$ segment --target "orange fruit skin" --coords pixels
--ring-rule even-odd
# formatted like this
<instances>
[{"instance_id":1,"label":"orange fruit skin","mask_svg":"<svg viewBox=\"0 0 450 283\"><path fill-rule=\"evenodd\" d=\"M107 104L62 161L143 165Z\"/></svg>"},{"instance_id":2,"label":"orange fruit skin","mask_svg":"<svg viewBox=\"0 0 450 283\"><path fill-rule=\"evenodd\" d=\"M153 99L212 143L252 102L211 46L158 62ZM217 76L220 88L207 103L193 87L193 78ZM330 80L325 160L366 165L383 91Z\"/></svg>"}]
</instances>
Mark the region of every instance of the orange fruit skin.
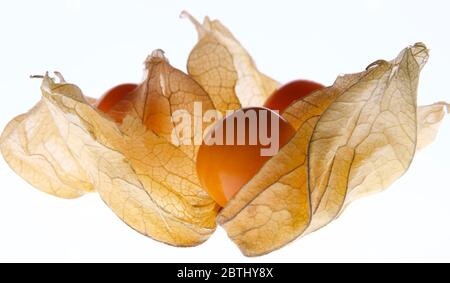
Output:
<instances>
[{"instance_id":1,"label":"orange fruit skin","mask_svg":"<svg viewBox=\"0 0 450 283\"><path fill-rule=\"evenodd\" d=\"M325 86L316 82L307 80L296 80L282 86L273 93L265 102L264 107L266 107L273 110L277 110L281 113L292 103L297 100L304 97L317 90L324 88Z\"/></svg>"},{"instance_id":2,"label":"orange fruit skin","mask_svg":"<svg viewBox=\"0 0 450 283\"><path fill-rule=\"evenodd\" d=\"M101 112L107 113L116 106L119 102L123 100L131 93L136 89L138 85L133 83L127 83L121 84L116 86L105 92L101 98L97 100L96 106ZM122 117L118 117L113 117L117 122L121 122Z\"/></svg>"},{"instance_id":3,"label":"orange fruit skin","mask_svg":"<svg viewBox=\"0 0 450 283\"><path fill-rule=\"evenodd\" d=\"M294 128L282 117L270 109L259 107L241 109L234 113L217 122L205 137L204 142L200 147L198 152L196 166L201 185L220 206L224 207L227 203L261 168L264 164L272 156L261 156L260 149L269 147L261 144L259 138L255 145L250 145L247 137L244 145L237 145L237 128L235 123L234 145L219 145L215 144L211 145L207 144L215 134L222 132L225 140L226 138L226 123L233 121L239 111L257 110L258 129L257 132L259 137L260 111L266 111L268 115L268 121L265 125L270 137L271 133L270 119L275 119L279 124L279 149L283 146L294 136L295 132ZM245 128L246 138L249 133L248 121Z\"/></svg>"}]
</instances>

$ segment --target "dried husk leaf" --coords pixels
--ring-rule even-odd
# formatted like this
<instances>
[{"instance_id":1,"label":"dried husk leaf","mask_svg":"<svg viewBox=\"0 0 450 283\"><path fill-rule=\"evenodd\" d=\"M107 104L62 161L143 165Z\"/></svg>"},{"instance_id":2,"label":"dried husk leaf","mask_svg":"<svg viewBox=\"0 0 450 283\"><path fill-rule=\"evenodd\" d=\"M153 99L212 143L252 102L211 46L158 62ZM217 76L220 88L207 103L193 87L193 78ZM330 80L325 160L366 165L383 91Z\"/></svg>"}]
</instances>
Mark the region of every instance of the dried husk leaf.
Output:
<instances>
[{"instance_id":1,"label":"dried husk leaf","mask_svg":"<svg viewBox=\"0 0 450 283\"><path fill-rule=\"evenodd\" d=\"M93 186L84 169L77 159L72 155L67 146L63 137L58 130L45 102L41 99L31 110L24 114L18 116L9 122L2 134L0 140L0 146L3 157L12 169L19 175L36 188L44 192L63 198L76 198L94 190Z\"/></svg>"},{"instance_id":2,"label":"dried husk leaf","mask_svg":"<svg viewBox=\"0 0 450 283\"><path fill-rule=\"evenodd\" d=\"M421 106L417 107L417 136L416 153L420 151L424 148L431 144L435 139L438 132L439 128L442 123L446 113L446 111L448 115L448 103L444 102L439 102L429 105ZM382 191L383 189L376 186L370 187L366 185L365 190L351 191L348 196L347 196L342 208L336 217L339 217L347 207L350 204L355 200L365 197L378 192Z\"/></svg>"},{"instance_id":3,"label":"dried husk leaf","mask_svg":"<svg viewBox=\"0 0 450 283\"><path fill-rule=\"evenodd\" d=\"M144 81L132 92L118 102L108 113L115 121L122 122L126 116L131 116L136 118L149 129L170 142L176 142L180 147L191 159L195 159L199 142L202 138L201 132L209 125L206 123L200 123L205 112L214 109L214 105L209 96L201 86L186 74L170 65L162 50L157 49L146 59ZM183 112L192 120L189 127L186 131L192 135L182 136L184 129L177 127L178 119L182 119ZM200 111L194 111L195 103L201 107ZM177 135L173 136L173 132L176 127Z\"/></svg>"},{"instance_id":4,"label":"dried husk leaf","mask_svg":"<svg viewBox=\"0 0 450 283\"><path fill-rule=\"evenodd\" d=\"M424 106L420 106L417 111L418 121L417 146L416 150L419 151L421 150L433 142L436 137L440 126L446 114L449 114L450 110L450 104L445 102L438 102L433 104Z\"/></svg>"},{"instance_id":5,"label":"dried husk leaf","mask_svg":"<svg viewBox=\"0 0 450 283\"><path fill-rule=\"evenodd\" d=\"M307 183L300 180L307 180L307 173L304 167L307 160L303 137L308 128L297 132L294 138L274 157L268 161L249 183L242 188L239 192L222 210L218 217L218 223L222 225L227 232L229 237L236 243L244 254L248 256L253 256L267 253L282 246L296 237L308 226L311 217L309 195Z\"/></svg>"},{"instance_id":6,"label":"dried husk leaf","mask_svg":"<svg viewBox=\"0 0 450 283\"><path fill-rule=\"evenodd\" d=\"M47 125L51 120L55 133L59 134L64 145L64 156L48 154L60 162L65 162L65 156L69 155L80 164L90 182L108 206L128 225L139 232L162 242L177 246L191 246L199 244L206 240L215 229L215 219L218 207L201 188L195 172L194 161L184 153L165 139L148 130L139 119L133 116L126 116L121 125L116 123L93 107L83 95L77 86L65 83L56 83L46 75L41 86L43 97L41 103L48 111L47 116L40 115L39 125ZM13 141L8 129L2 140L2 148ZM18 172L24 176L34 173L37 177L41 172L33 169L26 172ZM38 134L36 143L45 143L44 137ZM18 138L25 139L26 132L17 133ZM52 176L51 182L58 182L57 177ZM27 163L33 163L32 159L28 158ZM11 151L11 155L17 155L16 151ZM24 142L25 147L29 144Z\"/></svg>"},{"instance_id":7,"label":"dried husk leaf","mask_svg":"<svg viewBox=\"0 0 450 283\"><path fill-rule=\"evenodd\" d=\"M322 113L336 97L345 91L368 72L340 76L332 86L316 92L305 98L294 103L283 113L283 117L296 129L297 133L289 143L281 149L279 153L267 162L257 175L246 185L237 194L218 215L218 223L224 227L230 237L239 247L246 256L255 256L267 253L279 248L301 235L309 225L312 214L308 184L308 155L309 141L316 123Z\"/></svg>"},{"instance_id":8,"label":"dried husk leaf","mask_svg":"<svg viewBox=\"0 0 450 283\"><path fill-rule=\"evenodd\" d=\"M196 28L199 36L198 42L190 53L187 65L189 75L193 78L207 91L214 103L216 109L223 111L238 109L244 107L256 106L263 105L267 97L271 95L275 89L279 87L279 83L270 78L258 71L254 62L248 53L234 37L228 29L217 20L211 20L206 16L202 25L187 12L183 12L181 16L189 18Z\"/></svg>"},{"instance_id":9,"label":"dried husk leaf","mask_svg":"<svg viewBox=\"0 0 450 283\"><path fill-rule=\"evenodd\" d=\"M396 59L390 62L378 61L373 67L376 71L368 78L362 80L337 98L321 116L315 128L310 144L309 158L310 162L309 178L313 211L313 218L307 232L312 232L326 225L338 215L345 205L362 196L384 190L407 171L415 154L417 139L417 88L420 71L427 59L428 52L424 44L418 43L402 51Z\"/></svg>"},{"instance_id":10,"label":"dried husk leaf","mask_svg":"<svg viewBox=\"0 0 450 283\"><path fill-rule=\"evenodd\" d=\"M406 171L415 153L417 129L416 110L416 94L419 71L428 58L426 47L420 43L406 49L392 62L377 61L362 73L340 76L332 86L316 92L293 103L282 115L297 129L297 134L278 154L268 161L257 175L247 184L240 191L219 214L218 221L225 229L230 237L239 247L245 255L254 256L267 253L282 246L303 234L311 232L325 225L335 218L345 205L358 197L364 192L376 192L385 188ZM435 126L442 118L440 114L444 104L439 104L433 108L425 107L423 112L436 114L429 119L429 124ZM379 174L383 181L375 182L372 176ZM380 167L370 166L380 162L384 165Z\"/></svg>"}]
</instances>

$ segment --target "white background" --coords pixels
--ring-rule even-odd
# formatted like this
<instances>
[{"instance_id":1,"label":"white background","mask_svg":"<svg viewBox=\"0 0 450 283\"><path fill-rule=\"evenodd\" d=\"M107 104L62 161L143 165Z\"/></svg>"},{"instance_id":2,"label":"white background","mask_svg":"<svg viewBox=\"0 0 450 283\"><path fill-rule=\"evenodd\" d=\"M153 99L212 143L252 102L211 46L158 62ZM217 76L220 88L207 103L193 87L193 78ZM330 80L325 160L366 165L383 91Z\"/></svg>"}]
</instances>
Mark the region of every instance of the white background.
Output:
<instances>
[{"instance_id":1,"label":"white background","mask_svg":"<svg viewBox=\"0 0 450 283\"><path fill-rule=\"evenodd\" d=\"M421 104L450 99L449 91L450 41L449 37L450 17L449 1L195 1L0 1L0 96L0 128L4 127L11 118L29 109L40 97L39 80L29 80L28 75L60 70L68 81L78 84L87 95L97 97L111 86L124 82L140 81L143 60L153 49L162 48L174 66L184 70L187 55L196 41L196 34L190 23L177 17L185 8L198 18L208 15L224 22L250 52L261 70L283 82L298 78L310 78L330 85L338 74L360 71L377 58L391 59L403 48L417 41L424 41L432 51L430 61L423 71L420 83L419 100ZM450 170L450 121L446 120L435 144L418 155L408 173L385 192L359 201L350 206L342 217L323 229L264 257L244 258L220 227L208 242L196 248L175 248L158 243L135 232L122 223L94 193L76 200L61 200L35 190L11 170L1 158L0 165L0 261L146 261L150 262L233 261L249 262L288 261L450 261L450 191L448 177Z\"/></svg>"}]
</instances>

